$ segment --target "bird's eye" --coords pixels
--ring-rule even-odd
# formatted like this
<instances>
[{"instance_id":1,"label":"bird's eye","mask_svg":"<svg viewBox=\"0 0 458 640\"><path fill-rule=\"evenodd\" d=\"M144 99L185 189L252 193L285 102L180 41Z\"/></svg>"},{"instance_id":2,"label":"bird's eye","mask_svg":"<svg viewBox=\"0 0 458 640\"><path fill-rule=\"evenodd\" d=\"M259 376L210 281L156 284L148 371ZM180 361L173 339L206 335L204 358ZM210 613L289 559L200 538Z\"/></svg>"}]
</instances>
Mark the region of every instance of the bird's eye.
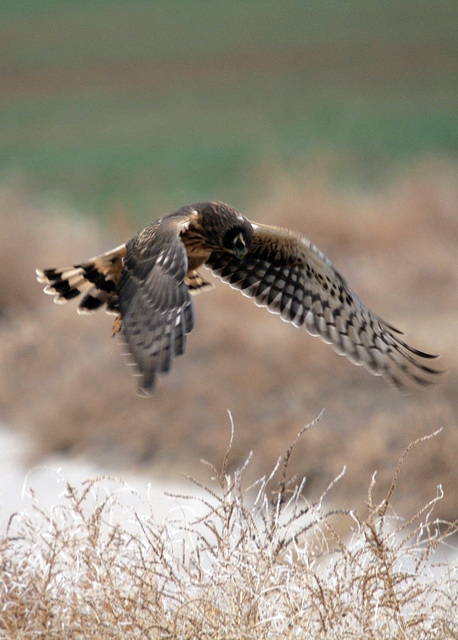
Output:
<instances>
[{"instance_id":1,"label":"bird's eye","mask_svg":"<svg viewBox=\"0 0 458 640\"><path fill-rule=\"evenodd\" d=\"M241 229L237 227L236 227L229 229L224 235L223 240L223 244L226 249L231 250L234 244L236 237L241 234Z\"/></svg>"},{"instance_id":2,"label":"bird's eye","mask_svg":"<svg viewBox=\"0 0 458 640\"><path fill-rule=\"evenodd\" d=\"M243 234L239 233L234 239L233 246L233 253L239 258L244 258L248 250Z\"/></svg>"},{"instance_id":3,"label":"bird's eye","mask_svg":"<svg viewBox=\"0 0 458 640\"><path fill-rule=\"evenodd\" d=\"M223 240L224 247L229 251L239 258L243 258L246 254L249 248L247 245L247 241L244 233L242 229L238 228L233 228L226 233Z\"/></svg>"}]
</instances>

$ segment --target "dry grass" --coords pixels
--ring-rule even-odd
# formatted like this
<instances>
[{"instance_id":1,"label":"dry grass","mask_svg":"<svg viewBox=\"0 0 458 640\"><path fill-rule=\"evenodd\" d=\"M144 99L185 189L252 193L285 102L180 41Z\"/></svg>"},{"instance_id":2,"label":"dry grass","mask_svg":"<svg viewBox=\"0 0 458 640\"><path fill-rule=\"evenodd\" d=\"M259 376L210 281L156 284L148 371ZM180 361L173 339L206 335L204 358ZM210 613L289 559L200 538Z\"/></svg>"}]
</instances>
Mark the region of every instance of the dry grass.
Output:
<instances>
[{"instance_id":1,"label":"dry grass","mask_svg":"<svg viewBox=\"0 0 458 640\"><path fill-rule=\"evenodd\" d=\"M388 492L380 503L374 502L374 477L367 494L367 515L343 511L337 513L326 509L338 479L316 500L307 501L302 497L305 479L289 478L289 464L297 439L271 472L246 489L246 476L249 460L232 474L228 472L229 448L219 472L210 465L212 477L202 489L204 515L187 526L170 519L158 526L151 511L142 515L120 502L120 492L105 493L96 479L77 487L67 486L66 504L45 513L37 495L35 513L14 515L0 543L0 637L13 640L26 638L67 639L161 638L226 640L290 638L440 640L458 638L458 622L456 616L457 567L433 560L458 527L435 520L433 512L441 496L432 499L415 515L402 519L393 514L391 501L407 451L399 462ZM335 530L335 518L347 519L354 530L349 540L342 539Z\"/></svg>"},{"instance_id":2,"label":"dry grass","mask_svg":"<svg viewBox=\"0 0 458 640\"><path fill-rule=\"evenodd\" d=\"M116 340L110 340L111 319L104 314L80 318L72 304L57 308L42 292L34 277L34 267L71 263L121 243L136 229L129 219L115 215L109 230L56 206L40 203L20 185L5 184L0 193L0 307L0 419L34 436L37 456L54 451L85 452L111 468L126 465L165 476L186 468L201 478L200 457L219 459L224 455L223 427L227 409L231 410L239 427L229 463L231 469L241 464L247 450L255 450L255 461L246 473L254 479L271 467L285 440L291 439L298 428L325 407L325 416L295 459L293 472L307 473L307 491L323 492L330 474L338 475L344 459L349 469L334 493L339 504L355 506L363 502L361 491L377 468L380 495L390 486L390 471L386 461L398 456L408 442L425 433L445 427L416 466L408 462L397 495L398 508L419 509L440 482L447 497L437 506L440 517L453 519L458 511L456 484L458 353L456 337L458 312L456 250L458 239L458 183L455 166L437 161L424 161L375 194L337 190L328 182L326 166L333 158L311 165L306 173L287 177L271 171L272 190L265 199L245 208L250 217L302 230L331 257L357 293L383 317L404 330L413 346L445 354L440 365L449 371L436 391L401 397L383 382L340 358L327 346L260 309L223 284L196 298L196 325L185 356L177 360L169 377L161 379L151 400L135 396L135 381L124 366Z\"/></svg>"}]
</instances>

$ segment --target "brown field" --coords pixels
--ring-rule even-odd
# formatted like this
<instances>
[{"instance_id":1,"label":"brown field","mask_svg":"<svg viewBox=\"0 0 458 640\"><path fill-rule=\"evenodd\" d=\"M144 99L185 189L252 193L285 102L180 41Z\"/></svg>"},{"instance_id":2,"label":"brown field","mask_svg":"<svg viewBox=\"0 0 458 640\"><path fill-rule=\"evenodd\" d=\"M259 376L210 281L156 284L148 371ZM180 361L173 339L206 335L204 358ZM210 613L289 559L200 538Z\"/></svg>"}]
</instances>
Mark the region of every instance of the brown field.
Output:
<instances>
[{"instance_id":1,"label":"brown field","mask_svg":"<svg viewBox=\"0 0 458 640\"><path fill-rule=\"evenodd\" d=\"M291 227L304 233L332 258L355 292L386 320L405 331L408 342L427 351L444 354L438 365L447 371L436 389L402 396L383 381L350 364L317 339L286 324L223 284L196 298L196 328L189 338L186 356L178 358L170 375L160 380L151 399L136 396L136 382L122 362L119 345L110 336L112 319L102 313L87 318L76 315L76 305L54 306L35 281L34 268L77 262L126 240L137 229L121 215L114 214L107 230L58 204L41 203L18 182L4 183L0 191L0 420L35 438L37 459L51 450L89 456L122 475L122 468L133 468L165 478L184 473L202 474L201 458L217 461L223 458L230 431L229 410L235 422L235 437L228 466L235 469L253 449L255 458L246 475L255 478L268 470L302 426L326 409L322 418L296 447L290 469L306 476L305 493L318 495L346 464L346 475L333 491L332 498L341 508L362 506L373 470L378 470L376 493L385 494L393 473L393 464L410 441L443 427L442 433L407 461L393 505L412 514L432 497L439 483L446 495L436 508L437 516L454 520L458 512L456 453L458 449L457 411L458 405L458 178L455 166L437 159L426 159L378 192L362 193L332 187L323 161L310 166L307 172L287 177L272 170L271 191L263 199L251 203L244 212L253 219Z\"/></svg>"}]
</instances>

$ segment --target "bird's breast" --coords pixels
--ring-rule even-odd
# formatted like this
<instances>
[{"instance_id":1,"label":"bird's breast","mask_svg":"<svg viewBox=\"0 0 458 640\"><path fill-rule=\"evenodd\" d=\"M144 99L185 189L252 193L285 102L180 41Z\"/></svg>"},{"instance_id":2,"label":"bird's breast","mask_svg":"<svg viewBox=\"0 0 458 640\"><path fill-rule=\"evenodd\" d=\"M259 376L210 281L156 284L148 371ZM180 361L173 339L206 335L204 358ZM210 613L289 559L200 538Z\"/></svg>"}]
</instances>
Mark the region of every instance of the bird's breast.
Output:
<instances>
[{"instance_id":1,"label":"bird's breast","mask_svg":"<svg viewBox=\"0 0 458 640\"><path fill-rule=\"evenodd\" d=\"M186 234L182 234L182 240L186 250L188 262L188 274L199 268L201 266L208 260L211 254L211 250L205 246L205 242L201 235L187 231Z\"/></svg>"}]
</instances>

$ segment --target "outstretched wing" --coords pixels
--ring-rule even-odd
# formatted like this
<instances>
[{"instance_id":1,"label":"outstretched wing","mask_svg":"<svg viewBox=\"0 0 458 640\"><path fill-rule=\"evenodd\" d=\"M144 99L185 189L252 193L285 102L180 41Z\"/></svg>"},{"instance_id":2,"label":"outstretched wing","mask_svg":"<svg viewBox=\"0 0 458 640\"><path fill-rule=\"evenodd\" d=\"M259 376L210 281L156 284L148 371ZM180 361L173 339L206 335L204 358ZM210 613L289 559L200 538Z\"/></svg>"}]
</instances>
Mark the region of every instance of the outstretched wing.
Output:
<instances>
[{"instance_id":1,"label":"outstretched wing","mask_svg":"<svg viewBox=\"0 0 458 640\"><path fill-rule=\"evenodd\" d=\"M186 336L194 327L194 311L189 288L185 280L188 264L186 250L180 238L180 232L187 226L188 216L169 216L144 229L127 244L127 253L124 259L123 271L119 287L119 308L121 313L123 332L130 352L142 375L142 389L147 390L152 387L156 373L165 373L170 369L172 358L183 353L185 349Z\"/></svg>"},{"instance_id":2,"label":"outstretched wing","mask_svg":"<svg viewBox=\"0 0 458 640\"><path fill-rule=\"evenodd\" d=\"M318 250L309 240L291 231L270 226L252 223L254 233L252 249L243 260L238 260L231 253L213 252L207 263L215 275L254 300L257 305L267 307L269 311L280 315L282 319L299 327L303 325L310 334L319 336L340 354L348 357L353 363L364 366L375 375L382 375L402 390L408 381L423 385L431 384L433 376L439 372L425 365L420 359L428 359L436 357L412 348L400 339L401 332L379 318L353 293L327 257Z\"/></svg>"}]
</instances>

